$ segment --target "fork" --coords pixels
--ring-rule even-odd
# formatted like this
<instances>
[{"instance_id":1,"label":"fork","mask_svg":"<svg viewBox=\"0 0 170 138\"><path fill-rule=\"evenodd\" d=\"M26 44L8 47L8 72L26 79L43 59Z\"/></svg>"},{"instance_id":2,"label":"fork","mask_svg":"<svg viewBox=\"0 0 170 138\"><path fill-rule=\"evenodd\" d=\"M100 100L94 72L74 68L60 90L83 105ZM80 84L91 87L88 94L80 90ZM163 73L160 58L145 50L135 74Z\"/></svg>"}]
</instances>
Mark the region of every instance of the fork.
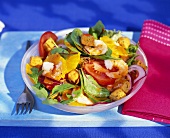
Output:
<instances>
[{"instance_id":1,"label":"fork","mask_svg":"<svg viewBox=\"0 0 170 138\"><path fill-rule=\"evenodd\" d=\"M22 106L21 113L22 114L24 110L24 108L26 108L25 113L29 110L27 109L30 108L29 113L31 113L34 105L34 99L29 90L27 86L26 85L25 83L25 87L23 91L19 97L16 103L16 114L18 114L20 106L21 105ZM31 41L27 41L26 50L31 46Z\"/></svg>"}]
</instances>

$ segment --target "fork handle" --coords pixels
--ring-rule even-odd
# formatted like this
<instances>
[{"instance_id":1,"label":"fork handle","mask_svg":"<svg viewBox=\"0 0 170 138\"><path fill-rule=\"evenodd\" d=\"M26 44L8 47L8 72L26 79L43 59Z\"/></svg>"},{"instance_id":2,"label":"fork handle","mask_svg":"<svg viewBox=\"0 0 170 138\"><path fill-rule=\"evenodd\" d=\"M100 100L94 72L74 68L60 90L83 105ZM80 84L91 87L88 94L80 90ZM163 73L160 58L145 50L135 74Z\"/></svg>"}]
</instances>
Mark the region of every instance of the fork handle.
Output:
<instances>
[{"instance_id":1,"label":"fork handle","mask_svg":"<svg viewBox=\"0 0 170 138\"><path fill-rule=\"evenodd\" d=\"M31 45L31 41L29 40L28 39L26 46L26 52L28 50Z\"/></svg>"},{"instance_id":2,"label":"fork handle","mask_svg":"<svg viewBox=\"0 0 170 138\"><path fill-rule=\"evenodd\" d=\"M30 90L29 89L25 83L24 93L26 93Z\"/></svg>"}]
</instances>

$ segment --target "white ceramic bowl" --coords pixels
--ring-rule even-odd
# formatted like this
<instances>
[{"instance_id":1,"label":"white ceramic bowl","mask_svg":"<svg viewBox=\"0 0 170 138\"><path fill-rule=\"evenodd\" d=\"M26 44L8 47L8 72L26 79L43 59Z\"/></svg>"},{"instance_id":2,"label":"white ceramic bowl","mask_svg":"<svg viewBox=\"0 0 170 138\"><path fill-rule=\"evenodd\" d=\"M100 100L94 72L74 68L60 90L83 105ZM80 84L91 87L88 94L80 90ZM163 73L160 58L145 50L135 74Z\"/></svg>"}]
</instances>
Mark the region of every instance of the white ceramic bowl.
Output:
<instances>
[{"instance_id":1,"label":"white ceramic bowl","mask_svg":"<svg viewBox=\"0 0 170 138\"><path fill-rule=\"evenodd\" d=\"M118 106L122 104L128 100L137 93L140 88L141 88L145 81L146 77L142 79L141 79L133 89L130 94L123 98L117 101L111 103L105 104L99 104L92 106L88 106L82 107L74 106L64 105L59 103L54 105L50 105L48 106L52 106L55 108L65 111L74 113L83 114L95 112L99 112L113 108ZM32 85L33 85L28 77L28 76L26 73L25 67L27 63L28 63L31 56L34 56L39 55L38 50L38 42L36 42L29 48L23 57L21 64L21 71L22 77L25 83L30 90L35 94L34 90L32 89ZM142 49L139 47L138 51L137 51L140 56L138 56L145 64L145 65L149 66L148 65L147 59ZM68 29L57 32L56 34L59 38L65 38L63 37L74 29L75 28L70 28L72 29ZM84 32L87 32L88 30L88 28L78 28L80 29ZM135 42L131 40L131 43L135 43Z\"/></svg>"}]
</instances>

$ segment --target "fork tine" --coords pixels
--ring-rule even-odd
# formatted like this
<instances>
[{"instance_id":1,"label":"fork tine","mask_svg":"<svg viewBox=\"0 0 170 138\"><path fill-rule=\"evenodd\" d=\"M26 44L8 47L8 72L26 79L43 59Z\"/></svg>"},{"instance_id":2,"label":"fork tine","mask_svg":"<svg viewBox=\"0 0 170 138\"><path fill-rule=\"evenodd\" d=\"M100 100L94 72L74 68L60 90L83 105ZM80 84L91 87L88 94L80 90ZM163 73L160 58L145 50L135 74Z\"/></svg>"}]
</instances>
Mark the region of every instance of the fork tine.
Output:
<instances>
[{"instance_id":1,"label":"fork tine","mask_svg":"<svg viewBox=\"0 0 170 138\"><path fill-rule=\"evenodd\" d=\"M23 113L24 109L24 103L22 103L22 107L21 114Z\"/></svg>"},{"instance_id":2,"label":"fork tine","mask_svg":"<svg viewBox=\"0 0 170 138\"><path fill-rule=\"evenodd\" d=\"M31 113L33 108L33 103L30 103L30 109L29 113Z\"/></svg>"},{"instance_id":3,"label":"fork tine","mask_svg":"<svg viewBox=\"0 0 170 138\"><path fill-rule=\"evenodd\" d=\"M28 107L29 103L27 101L26 106L26 113L28 111Z\"/></svg>"},{"instance_id":4,"label":"fork tine","mask_svg":"<svg viewBox=\"0 0 170 138\"><path fill-rule=\"evenodd\" d=\"M19 110L19 106L21 105L17 104L16 105L16 114L18 114Z\"/></svg>"}]
</instances>

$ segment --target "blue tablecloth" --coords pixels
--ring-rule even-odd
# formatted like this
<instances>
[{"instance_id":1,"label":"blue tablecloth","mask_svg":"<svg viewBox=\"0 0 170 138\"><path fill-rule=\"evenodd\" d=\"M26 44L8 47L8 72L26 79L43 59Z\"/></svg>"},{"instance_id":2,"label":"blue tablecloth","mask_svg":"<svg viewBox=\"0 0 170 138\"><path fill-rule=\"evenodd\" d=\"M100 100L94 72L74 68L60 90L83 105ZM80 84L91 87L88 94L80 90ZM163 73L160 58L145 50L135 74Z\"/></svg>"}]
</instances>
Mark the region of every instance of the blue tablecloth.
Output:
<instances>
[{"instance_id":1,"label":"blue tablecloth","mask_svg":"<svg viewBox=\"0 0 170 138\"><path fill-rule=\"evenodd\" d=\"M112 0L75 0L71 1L67 0L38 0L34 1L26 0L19 0L15 1L11 0L0 0L0 20L5 23L5 27L3 32L16 31L33 31L58 30L75 27L82 27L93 26L97 20L102 20L105 25L107 29L115 29L125 31L141 31L142 26L144 19L153 19L161 22L165 24L170 25L170 17L169 19L170 11L169 9L170 3L168 0L142 0L144 1L137 0L133 0L129 1L123 0L116 1ZM170 128L165 126L139 127L72 127L74 128L68 127L25 127L0 126L0 137L67 137L87 137L85 138L91 137L95 138L106 137L111 137L109 138L118 137L131 137L160 137L170 137ZM137 41L139 37L135 37L135 41Z\"/></svg>"}]
</instances>

